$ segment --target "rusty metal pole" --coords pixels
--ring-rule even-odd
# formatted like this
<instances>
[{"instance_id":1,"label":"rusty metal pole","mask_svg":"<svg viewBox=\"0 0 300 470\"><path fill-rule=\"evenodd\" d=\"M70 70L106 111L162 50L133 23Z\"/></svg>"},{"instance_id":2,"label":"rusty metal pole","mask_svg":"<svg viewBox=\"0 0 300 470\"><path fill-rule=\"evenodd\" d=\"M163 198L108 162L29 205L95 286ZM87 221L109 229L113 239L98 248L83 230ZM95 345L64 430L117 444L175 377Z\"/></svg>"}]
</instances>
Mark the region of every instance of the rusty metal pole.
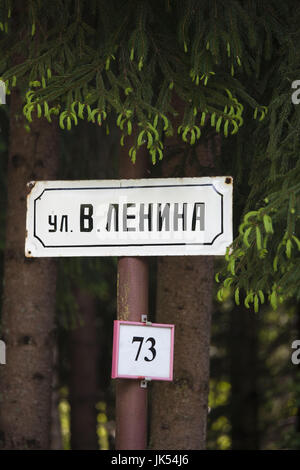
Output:
<instances>
[{"instance_id":1,"label":"rusty metal pole","mask_svg":"<svg viewBox=\"0 0 300 470\"><path fill-rule=\"evenodd\" d=\"M147 448L147 388L141 388L139 380L125 379L117 379L116 390L116 449L121 450L142 450ZM141 314L148 314L148 263L146 258L140 257L120 257L118 261L117 304L118 316L118 320L141 321ZM146 176L147 162L147 154L140 155L134 166L128 157L128 150L129 142L126 147L123 147L120 155L119 174L120 178L141 178Z\"/></svg>"}]
</instances>

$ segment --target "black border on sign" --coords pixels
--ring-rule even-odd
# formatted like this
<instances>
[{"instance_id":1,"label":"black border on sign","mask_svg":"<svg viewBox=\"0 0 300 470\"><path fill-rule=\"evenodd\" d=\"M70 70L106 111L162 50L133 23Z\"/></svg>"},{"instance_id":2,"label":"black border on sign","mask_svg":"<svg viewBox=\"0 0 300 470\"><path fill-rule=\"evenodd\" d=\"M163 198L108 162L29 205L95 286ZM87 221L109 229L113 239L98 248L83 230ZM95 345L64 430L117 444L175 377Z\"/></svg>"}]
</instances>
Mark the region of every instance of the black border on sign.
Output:
<instances>
[{"instance_id":1,"label":"black border on sign","mask_svg":"<svg viewBox=\"0 0 300 470\"><path fill-rule=\"evenodd\" d=\"M60 248L101 247L101 248L110 247L151 246L170 246L203 245L212 245L219 236L223 234L224 230L223 221L223 196L215 187L211 182L206 184L194 184L172 185L154 185L130 186L122 187L118 186L108 187L96 187L74 188L50 188L44 189L38 197L34 199L34 237L41 243L44 248ZM151 243L129 244L123 244L87 245L45 245L41 239L37 236L36 231L36 201L41 199L42 195L47 191L63 191L70 190L74 191L79 190L94 190L117 189L125 189L148 188L181 187L190 187L192 186L211 186L217 194L221 196L221 232L216 235L211 242L195 243Z\"/></svg>"}]
</instances>

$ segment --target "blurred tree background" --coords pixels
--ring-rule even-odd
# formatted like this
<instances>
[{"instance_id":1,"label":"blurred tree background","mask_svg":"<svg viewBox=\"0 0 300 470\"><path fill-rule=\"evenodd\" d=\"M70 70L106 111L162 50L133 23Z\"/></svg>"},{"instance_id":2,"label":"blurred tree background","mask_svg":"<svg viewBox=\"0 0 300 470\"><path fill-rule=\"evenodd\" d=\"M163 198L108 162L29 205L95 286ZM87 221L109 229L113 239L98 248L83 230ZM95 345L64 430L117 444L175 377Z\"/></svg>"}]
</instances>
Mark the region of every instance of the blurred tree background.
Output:
<instances>
[{"instance_id":1,"label":"blurred tree background","mask_svg":"<svg viewBox=\"0 0 300 470\"><path fill-rule=\"evenodd\" d=\"M292 341L299 337L299 307L291 302L283 305L276 311L267 306L258 313L236 305L229 288L224 303L216 301L216 285L212 325L208 431L207 449L300 449L300 406L299 367L291 363ZM94 448L105 449L114 448L114 385L110 378L112 334L112 324L116 308L116 258L67 258L58 260L59 267L57 297L57 339L56 378L54 390L54 408L52 430L52 448ZM61 179L117 178L118 135L116 131L107 136L104 131L84 121L79 127L69 133L61 132ZM8 105L0 107L1 132L0 136L1 162L0 171L1 184L0 269L2 278L6 195L6 168L8 137ZM153 258L151 269L150 313L155 316L156 264ZM237 207L242 207L242 191L246 196L245 185L235 185ZM215 263L217 272L224 261L218 258ZM159 175L159 168L154 168L152 176ZM86 307L84 311L80 300L83 295ZM89 154L89 159L81 158Z\"/></svg>"},{"instance_id":2,"label":"blurred tree background","mask_svg":"<svg viewBox=\"0 0 300 470\"><path fill-rule=\"evenodd\" d=\"M234 177L234 237L238 236L240 224L248 210L256 210L241 230L236 250L227 260L215 258L215 272L223 271L226 279L222 287L223 304L219 302L215 284L211 339L209 406L207 445L208 449L300 449L300 367L291 363L292 341L300 337L299 284L299 255L295 242L299 220L296 201L299 196L299 109L290 102L290 82L299 77L298 44L299 9L295 10L293 2L254 2L247 15L248 2L229 1L217 3L189 0L184 8L182 2L174 2L176 25L169 17L173 2L164 2L164 15L160 15L160 6L156 3L151 12L150 2L122 2L124 16L119 14L116 1L111 3L119 15L110 16L107 2L91 2L92 10L84 8L85 2L77 2L72 15L67 15L72 2L52 2L48 17L42 14L46 4L26 9L26 20L21 29L26 41L18 35L16 43L5 22L0 24L7 50L1 63L11 89L20 83L31 92L26 95L28 120L36 112L50 118L48 102L53 104L52 114L60 114L60 125L68 128L60 132L60 160L59 179L98 179L117 178L120 135L114 123L118 123L125 137L131 133L133 116L146 134L152 159L155 163L148 175L152 177L160 176L163 141L171 134L172 90L185 100L186 108L180 129L186 152L185 165L193 157L198 145L196 135L201 126L201 142L221 130L215 172ZM111 258L58 259L55 365L53 383L51 447L69 449L114 448L114 385L110 378L112 337L112 325L116 309L116 259ZM9 124L9 104L0 106L0 277L3 278ZM150 312L155 321L156 275L156 259L151 259ZM238 284L246 291L251 308L236 304L234 290ZM15 66L10 50L23 53L29 43L32 62L26 60ZM271 302L255 313L253 307L259 291L264 291ZM88 110L87 121L107 119L108 126L98 127L84 120L74 127L83 112L83 104ZM263 231L264 216L274 217L274 229ZM126 40L119 40L127 21L135 27L126 29ZM9 2L4 2L1 14L7 17L10 11ZM91 69L91 60L99 61L101 73ZM259 122L252 120L264 116L268 102L270 109L267 118ZM140 139L130 156L135 160L135 151L146 142ZM245 268L234 272L233 259ZM198 176L206 175L209 168L201 167ZM293 244L292 257L289 253L287 239ZM228 135L228 122L233 128L235 135ZM160 44L164 57L155 52ZM244 243L247 230L251 244ZM77 52L83 43L84 47L80 58ZM237 98L244 104L242 126L241 105ZM284 292L276 285L283 280ZM130 69L128 76L123 74L123 67ZM56 7L65 13L57 17ZM226 282L232 274L235 283ZM115 39L111 33L114 29L118 32ZM57 29L67 32L65 38ZM23 2L15 2L20 10ZM153 23L153 14L160 19ZM40 44L35 35L43 37ZM144 27L149 19L151 28Z\"/></svg>"}]
</instances>

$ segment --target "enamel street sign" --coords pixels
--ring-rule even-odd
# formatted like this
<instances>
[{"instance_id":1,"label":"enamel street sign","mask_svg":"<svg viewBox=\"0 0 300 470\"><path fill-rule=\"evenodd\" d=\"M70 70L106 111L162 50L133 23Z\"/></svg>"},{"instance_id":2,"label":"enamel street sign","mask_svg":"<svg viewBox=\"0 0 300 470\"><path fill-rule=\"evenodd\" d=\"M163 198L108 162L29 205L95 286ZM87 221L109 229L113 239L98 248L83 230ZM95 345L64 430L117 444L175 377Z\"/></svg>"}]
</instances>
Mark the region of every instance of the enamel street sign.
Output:
<instances>
[{"instance_id":1,"label":"enamel street sign","mask_svg":"<svg viewBox=\"0 0 300 470\"><path fill-rule=\"evenodd\" d=\"M26 232L25 256L30 257L75 256L130 256L185 255L224 255L228 246L232 243L232 177L202 177L194 178L142 179L134 180L44 181L30 182L28 186Z\"/></svg>"}]
</instances>

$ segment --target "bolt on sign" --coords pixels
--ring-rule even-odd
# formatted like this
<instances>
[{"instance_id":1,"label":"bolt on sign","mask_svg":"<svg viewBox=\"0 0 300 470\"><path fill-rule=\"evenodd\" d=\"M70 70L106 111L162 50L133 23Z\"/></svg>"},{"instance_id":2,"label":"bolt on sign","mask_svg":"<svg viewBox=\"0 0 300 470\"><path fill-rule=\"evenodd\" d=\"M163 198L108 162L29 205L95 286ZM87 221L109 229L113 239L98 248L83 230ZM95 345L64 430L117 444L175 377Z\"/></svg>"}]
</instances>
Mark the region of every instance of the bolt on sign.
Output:
<instances>
[{"instance_id":1,"label":"bolt on sign","mask_svg":"<svg viewBox=\"0 0 300 470\"><path fill-rule=\"evenodd\" d=\"M40 181L28 183L25 255L29 257L83 256L151 256L180 255L224 255L228 246L232 243L232 177L178 178L126 180L54 181Z\"/></svg>"}]
</instances>

